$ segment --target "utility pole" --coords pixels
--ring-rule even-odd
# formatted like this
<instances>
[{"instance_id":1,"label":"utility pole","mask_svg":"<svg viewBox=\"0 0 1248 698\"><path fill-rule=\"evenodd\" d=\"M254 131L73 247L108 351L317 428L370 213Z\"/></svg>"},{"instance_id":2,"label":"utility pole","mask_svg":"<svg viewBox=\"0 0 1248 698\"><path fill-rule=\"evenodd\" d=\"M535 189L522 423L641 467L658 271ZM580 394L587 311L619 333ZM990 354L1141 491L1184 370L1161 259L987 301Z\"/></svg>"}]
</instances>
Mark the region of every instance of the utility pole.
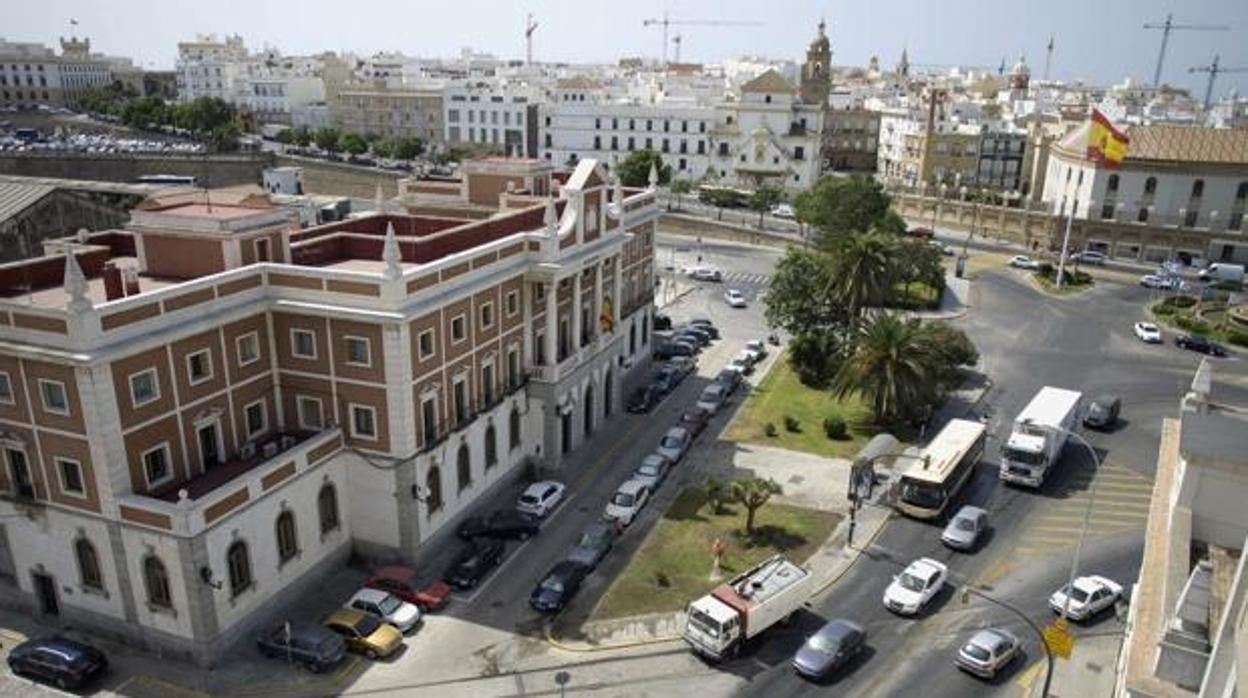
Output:
<instances>
[{"instance_id":1,"label":"utility pole","mask_svg":"<svg viewBox=\"0 0 1248 698\"><path fill-rule=\"evenodd\" d=\"M1162 31L1162 38L1153 79L1153 86L1157 87L1161 85L1161 79L1164 60L1170 34L1175 30L1190 31L1225 31L1231 28L1225 25L1199 25L1177 24L1173 22L1172 14L1167 14L1165 22L1160 24L1147 23L1142 26L1146 29Z\"/></svg>"},{"instance_id":2,"label":"utility pole","mask_svg":"<svg viewBox=\"0 0 1248 698\"><path fill-rule=\"evenodd\" d=\"M531 66L533 59L532 51L533 45L533 35L538 25L531 13L526 16L525 30L526 52L526 66Z\"/></svg>"},{"instance_id":3,"label":"utility pole","mask_svg":"<svg viewBox=\"0 0 1248 698\"><path fill-rule=\"evenodd\" d=\"M1048 43L1046 47L1046 55L1043 73L1043 79L1046 83L1050 77L1050 72L1054 47L1054 36L1050 35Z\"/></svg>"},{"instance_id":4,"label":"utility pole","mask_svg":"<svg viewBox=\"0 0 1248 698\"><path fill-rule=\"evenodd\" d=\"M1213 92L1214 83L1218 75L1222 73L1235 73L1248 72L1248 67L1227 68L1219 66L1220 56L1215 54L1212 65L1189 68L1189 73L1208 73L1208 78L1203 105L1205 111L1209 111Z\"/></svg>"},{"instance_id":5,"label":"utility pole","mask_svg":"<svg viewBox=\"0 0 1248 698\"><path fill-rule=\"evenodd\" d=\"M681 34L679 32L671 39L674 47L674 61L679 64L681 60L681 46L683 38Z\"/></svg>"}]
</instances>

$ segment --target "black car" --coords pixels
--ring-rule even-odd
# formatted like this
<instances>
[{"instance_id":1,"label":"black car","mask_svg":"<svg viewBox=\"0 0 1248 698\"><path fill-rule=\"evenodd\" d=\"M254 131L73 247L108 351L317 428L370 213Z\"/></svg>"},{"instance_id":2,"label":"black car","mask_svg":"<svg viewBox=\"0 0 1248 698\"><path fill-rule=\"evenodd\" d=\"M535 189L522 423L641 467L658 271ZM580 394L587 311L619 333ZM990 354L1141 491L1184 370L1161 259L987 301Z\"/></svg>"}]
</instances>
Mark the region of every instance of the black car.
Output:
<instances>
[{"instance_id":1,"label":"black car","mask_svg":"<svg viewBox=\"0 0 1248 698\"><path fill-rule=\"evenodd\" d=\"M467 519L461 523L457 530L459 537L466 540L482 537L526 540L530 537L537 534L540 529L537 520L513 510L503 510L495 512L488 517L475 516Z\"/></svg>"},{"instance_id":2,"label":"black car","mask_svg":"<svg viewBox=\"0 0 1248 698\"><path fill-rule=\"evenodd\" d=\"M636 389L629 399L626 408L628 412L636 414L642 414L648 412L662 400L663 392L653 385L649 385Z\"/></svg>"},{"instance_id":3,"label":"black car","mask_svg":"<svg viewBox=\"0 0 1248 698\"><path fill-rule=\"evenodd\" d=\"M684 325L674 330L676 338L687 337L696 340L698 345L704 347L709 345L713 337L706 328L701 326Z\"/></svg>"},{"instance_id":4,"label":"black car","mask_svg":"<svg viewBox=\"0 0 1248 698\"><path fill-rule=\"evenodd\" d=\"M701 318L694 318L681 327L688 327L702 331L708 334L710 339L715 340L720 339L721 336L719 330L711 323L709 319Z\"/></svg>"},{"instance_id":5,"label":"black car","mask_svg":"<svg viewBox=\"0 0 1248 698\"><path fill-rule=\"evenodd\" d=\"M50 683L62 689L78 688L107 670L108 662L103 652L89 645L57 635L26 641L11 649L7 660L11 671L15 674Z\"/></svg>"},{"instance_id":6,"label":"black car","mask_svg":"<svg viewBox=\"0 0 1248 698\"><path fill-rule=\"evenodd\" d=\"M580 563L565 560L555 565L532 592L530 599L530 606L539 612L550 613L561 611L575 594L589 569Z\"/></svg>"},{"instance_id":7,"label":"black car","mask_svg":"<svg viewBox=\"0 0 1248 698\"><path fill-rule=\"evenodd\" d=\"M657 371L651 381L651 385L660 391L661 394L667 394L677 387L685 375L671 367L665 367Z\"/></svg>"},{"instance_id":8,"label":"black car","mask_svg":"<svg viewBox=\"0 0 1248 698\"><path fill-rule=\"evenodd\" d=\"M657 331L662 331L670 329L672 326L672 321L669 316L661 314L655 314L653 318L653 329Z\"/></svg>"},{"instance_id":9,"label":"black car","mask_svg":"<svg viewBox=\"0 0 1248 698\"><path fill-rule=\"evenodd\" d=\"M1120 397L1113 395L1099 395L1091 401L1083 420L1085 426L1098 429L1108 429L1114 426L1118 419L1120 413L1122 401Z\"/></svg>"},{"instance_id":10,"label":"black car","mask_svg":"<svg viewBox=\"0 0 1248 698\"><path fill-rule=\"evenodd\" d=\"M1189 334L1175 337L1175 343L1178 347L1199 353L1219 357L1226 357L1226 350L1220 345L1211 341L1203 335Z\"/></svg>"},{"instance_id":11,"label":"black car","mask_svg":"<svg viewBox=\"0 0 1248 698\"><path fill-rule=\"evenodd\" d=\"M501 562L504 550L504 544L500 539L480 538L474 540L458 554L443 576L443 581L457 589L466 590L475 588L486 575Z\"/></svg>"},{"instance_id":12,"label":"black car","mask_svg":"<svg viewBox=\"0 0 1248 698\"><path fill-rule=\"evenodd\" d=\"M654 351L654 358L661 360L665 360L677 356L693 357L701 350L696 345L689 342L674 339L658 346Z\"/></svg>"},{"instance_id":13,"label":"black car","mask_svg":"<svg viewBox=\"0 0 1248 698\"><path fill-rule=\"evenodd\" d=\"M345 657L346 649L343 637L321 625L284 623L257 638L257 644L260 652L267 657L278 657L294 662L315 673L323 672L335 666Z\"/></svg>"},{"instance_id":14,"label":"black car","mask_svg":"<svg viewBox=\"0 0 1248 698\"><path fill-rule=\"evenodd\" d=\"M732 369L723 369L717 375L715 381L724 387L725 391L729 394L733 393L739 386L742 380L742 376L740 372Z\"/></svg>"}]
</instances>

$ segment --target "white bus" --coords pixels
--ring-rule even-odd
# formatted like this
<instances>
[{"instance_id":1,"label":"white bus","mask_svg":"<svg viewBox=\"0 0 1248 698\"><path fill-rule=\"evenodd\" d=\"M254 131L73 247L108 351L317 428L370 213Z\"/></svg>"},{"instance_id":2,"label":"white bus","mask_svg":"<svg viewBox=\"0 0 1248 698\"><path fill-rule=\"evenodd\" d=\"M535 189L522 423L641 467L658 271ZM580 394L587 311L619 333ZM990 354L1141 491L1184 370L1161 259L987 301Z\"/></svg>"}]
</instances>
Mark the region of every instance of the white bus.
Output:
<instances>
[{"instance_id":1,"label":"white bus","mask_svg":"<svg viewBox=\"0 0 1248 698\"><path fill-rule=\"evenodd\" d=\"M895 508L903 514L919 519L936 519L942 515L947 505L969 479L984 450L986 435L986 425L976 421L955 419L950 421L918 455L900 480L900 491Z\"/></svg>"},{"instance_id":2,"label":"white bus","mask_svg":"<svg viewBox=\"0 0 1248 698\"><path fill-rule=\"evenodd\" d=\"M149 184L197 186L198 181L196 177L189 175L163 174L153 174L151 175L142 175L136 178L136 183Z\"/></svg>"}]
</instances>

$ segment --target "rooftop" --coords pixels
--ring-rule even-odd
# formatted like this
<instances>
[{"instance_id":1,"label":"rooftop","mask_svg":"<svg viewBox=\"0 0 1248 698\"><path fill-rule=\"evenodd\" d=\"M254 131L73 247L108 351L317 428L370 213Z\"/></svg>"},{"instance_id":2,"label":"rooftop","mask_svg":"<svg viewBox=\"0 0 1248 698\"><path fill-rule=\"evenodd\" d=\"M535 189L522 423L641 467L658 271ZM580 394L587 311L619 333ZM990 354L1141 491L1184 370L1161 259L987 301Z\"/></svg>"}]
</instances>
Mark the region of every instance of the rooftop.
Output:
<instances>
[{"instance_id":1,"label":"rooftop","mask_svg":"<svg viewBox=\"0 0 1248 698\"><path fill-rule=\"evenodd\" d=\"M161 214L189 218L209 218L219 220L233 220L240 219L255 215L264 209L226 204L196 203L182 203L170 207L152 210Z\"/></svg>"},{"instance_id":2,"label":"rooftop","mask_svg":"<svg viewBox=\"0 0 1248 698\"><path fill-rule=\"evenodd\" d=\"M1127 131L1129 142L1127 157L1136 160L1158 160L1237 164L1248 164L1248 129L1223 129L1193 126L1168 125L1131 126Z\"/></svg>"},{"instance_id":3,"label":"rooftop","mask_svg":"<svg viewBox=\"0 0 1248 698\"><path fill-rule=\"evenodd\" d=\"M1180 440L1182 456L1185 461L1201 466L1235 471L1248 474L1248 438L1245 434L1248 421L1228 413L1206 413L1188 412L1183 415Z\"/></svg>"}]
</instances>

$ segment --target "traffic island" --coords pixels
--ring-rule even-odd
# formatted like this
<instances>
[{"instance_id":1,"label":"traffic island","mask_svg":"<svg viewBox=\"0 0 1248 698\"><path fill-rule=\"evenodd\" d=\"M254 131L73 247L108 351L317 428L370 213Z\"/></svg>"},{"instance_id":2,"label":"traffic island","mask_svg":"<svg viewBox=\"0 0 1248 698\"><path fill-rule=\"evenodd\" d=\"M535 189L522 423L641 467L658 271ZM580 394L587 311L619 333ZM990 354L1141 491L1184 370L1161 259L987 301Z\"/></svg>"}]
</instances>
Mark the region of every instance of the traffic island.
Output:
<instances>
[{"instance_id":1,"label":"traffic island","mask_svg":"<svg viewBox=\"0 0 1248 698\"><path fill-rule=\"evenodd\" d=\"M1205 336L1214 341L1241 347L1248 347L1248 305L1241 304L1228 307L1229 293L1215 291L1210 298L1203 300L1187 295L1175 295L1154 303L1149 310L1158 322L1174 329Z\"/></svg>"},{"instance_id":2,"label":"traffic island","mask_svg":"<svg viewBox=\"0 0 1248 698\"><path fill-rule=\"evenodd\" d=\"M1064 270L1065 280L1059 287L1057 280L1057 269L1055 265L1045 262L1030 276L1036 286L1048 294L1062 296L1071 295L1091 288L1094 284L1093 278L1089 273L1068 267Z\"/></svg>"}]
</instances>

